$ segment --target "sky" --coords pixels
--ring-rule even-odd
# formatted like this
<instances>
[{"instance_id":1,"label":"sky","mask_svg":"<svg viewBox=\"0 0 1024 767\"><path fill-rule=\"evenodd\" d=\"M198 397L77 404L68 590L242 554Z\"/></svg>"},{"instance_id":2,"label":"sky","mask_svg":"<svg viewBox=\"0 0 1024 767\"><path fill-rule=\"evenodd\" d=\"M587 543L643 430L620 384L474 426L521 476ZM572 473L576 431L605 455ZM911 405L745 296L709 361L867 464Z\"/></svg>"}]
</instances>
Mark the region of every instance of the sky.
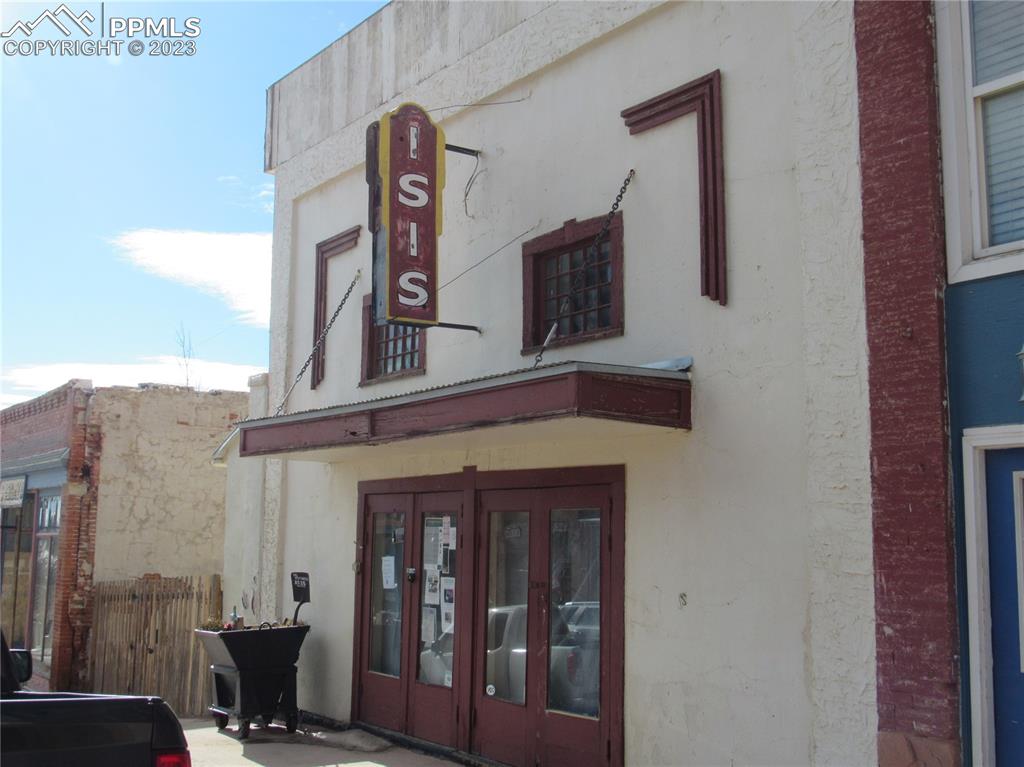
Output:
<instances>
[{"instance_id":1,"label":"sky","mask_svg":"<svg viewBox=\"0 0 1024 767\"><path fill-rule=\"evenodd\" d=\"M267 369L273 178L262 171L266 88L379 9L383 2L67 2L67 8L94 33L88 38L61 13L59 3L0 3L0 33L7 33L19 20L29 24L49 8L72 33L67 37L46 18L29 36L19 27L0 42L19 41L21 52L37 41L97 40L113 19L172 19L181 33L188 18L199 18L197 38L124 37L120 55L61 55L0 52L0 408L28 399L76 378L91 379L96 386L173 383L212 389L245 390L248 376ZM163 50L192 50L192 55L152 56L149 39L161 45ZM126 49L132 38L144 42L142 55L133 56Z\"/></svg>"}]
</instances>

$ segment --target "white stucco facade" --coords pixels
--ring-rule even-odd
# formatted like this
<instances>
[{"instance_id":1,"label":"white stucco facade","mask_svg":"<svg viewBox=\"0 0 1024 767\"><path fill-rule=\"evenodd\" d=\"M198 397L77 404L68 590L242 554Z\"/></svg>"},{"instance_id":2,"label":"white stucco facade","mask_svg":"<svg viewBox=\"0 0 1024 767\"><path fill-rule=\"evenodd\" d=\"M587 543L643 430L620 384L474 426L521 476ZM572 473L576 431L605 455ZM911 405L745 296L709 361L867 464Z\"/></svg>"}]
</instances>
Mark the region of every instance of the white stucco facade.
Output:
<instances>
[{"instance_id":1,"label":"white stucco facade","mask_svg":"<svg viewBox=\"0 0 1024 767\"><path fill-rule=\"evenodd\" d=\"M94 582L121 580L156 573L166 577L221 573L225 524L224 470L210 465L208 455L229 433L233 423L247 414L246 396L239 392L199 392L186 386L98 387L90 398L87 415L90 431L99 449Z\"/></svg>"},{"instance_id":2,"label":"white stucco facade","mask_svg":"<svg viewBox=\"0 0 1024 767\"><path fill-rule=\"evenodd\" d=\"M409 100L420 104L443 124L449 143L482 149L481 173L464 203L463 192L474 159L449 154L440 271L442 284L519 234L524 236L441 292L442 320L482 325L484 334L432 328L424 376L360 387L360 301L347 305L326 340L326 377L315 391L303 380L285 403L288 414L528 367L522 352L522 240L605 213L630 167L637 173L623 202L625 333L620 336L547 351L545 361L573 360L638 365L692 354L693 431L581 421L509 426L338 451L329 460L230 458L224 575L226 611L258 584L261 619L290 615L289 570L310 571L314 598L302 614L313 626L300 662L299 707L343 721L350 717L358 481L441 474L476 465L480 471L616 464L626 468L625 645L625 763L629 765L861 765L875 761L875 660L863 278L852 4L678 3L391 4L279 82L268 91L267 166L276 175L270 389L254 393L250 416L272 415L311 349L316 244L358 223L364 226L357 248L330 260L327 307L332 311L357 269L363 270L353 298L370 291L370 235L366 232L365 131L383 112ZM697 120L691 115L631 137L619 111L715 70L721 70L729 291L726 307L700 297ZM482 102L514 102L495 106L447 107Z\"/></svg>"}]
</instances>

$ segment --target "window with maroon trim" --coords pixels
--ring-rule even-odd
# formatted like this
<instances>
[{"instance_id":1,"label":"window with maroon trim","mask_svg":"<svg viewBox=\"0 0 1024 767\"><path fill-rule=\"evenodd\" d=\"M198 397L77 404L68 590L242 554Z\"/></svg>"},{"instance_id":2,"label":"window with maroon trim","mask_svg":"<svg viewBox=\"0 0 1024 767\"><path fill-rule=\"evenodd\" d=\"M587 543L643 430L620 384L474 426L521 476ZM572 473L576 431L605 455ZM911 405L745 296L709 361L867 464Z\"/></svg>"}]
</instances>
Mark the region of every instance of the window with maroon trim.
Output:
<instances>
[{"instance_id":1,"label":"window with maroon trim","mask_svg":"<svg viewBox=\"0 0 1024 767\"><path fill-rule=\"evenodd\" d=\"M543 344L553 326L558 327L548 346L552 347L619 335L624 331L623 292L623 230L622 213L616 213L607 233L596 248L594 241L604 223L604 216L581 221L569 220L560 228L523 244L523 354L534 352Z\"/></svg>"},{"instance_id":2,"label":"window with maroon trim","mask_svg":"<svg viewBox=\"0 0 1024 767\"><path fill-rule=\"evenodd\" d=\"M373 317L372 294L366 294L363 301L363 332L361 378L360 385L425 373L426 365L426 329L403 325L375 325Z\"/></svg>"},{"instance_id":3,"label":"window with maroon trim","mask_svg":"<svg viewBox=\"0 0 1024 767\"><path fill-rule=\"evenodd\" d=\"M356 225L316 245L314 310L313 327L313 347L322 334L327 321L327 265L330 258L355 248L358 242L361 225ZM312 389L316 389L325 376L325 342L313 354L310 382Z\"/></svg>"}]
</instances>

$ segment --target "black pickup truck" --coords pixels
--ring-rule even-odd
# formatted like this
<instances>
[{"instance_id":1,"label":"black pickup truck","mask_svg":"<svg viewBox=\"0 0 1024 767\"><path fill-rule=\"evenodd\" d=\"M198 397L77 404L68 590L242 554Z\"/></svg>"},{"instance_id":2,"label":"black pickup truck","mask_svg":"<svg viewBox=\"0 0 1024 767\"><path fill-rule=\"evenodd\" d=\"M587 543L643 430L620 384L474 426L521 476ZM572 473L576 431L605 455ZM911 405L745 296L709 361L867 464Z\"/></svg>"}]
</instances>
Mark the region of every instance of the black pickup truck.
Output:
<instances>
[{"instance_id":1,"label":"black pickup truck","mask_svg":"<svg viewBox=\"0 0 1024 767\"><path fill-rule=\"evenodd\" d=\"M160 698L53 692L34 692L21 689L21 684L32 676L31 655L27 650L9 650L5 639L0 639L2 646L0 666L0 761L6 767L191 767L191 760L183 730L171 708Z\"/></svg>"}]
</instances>

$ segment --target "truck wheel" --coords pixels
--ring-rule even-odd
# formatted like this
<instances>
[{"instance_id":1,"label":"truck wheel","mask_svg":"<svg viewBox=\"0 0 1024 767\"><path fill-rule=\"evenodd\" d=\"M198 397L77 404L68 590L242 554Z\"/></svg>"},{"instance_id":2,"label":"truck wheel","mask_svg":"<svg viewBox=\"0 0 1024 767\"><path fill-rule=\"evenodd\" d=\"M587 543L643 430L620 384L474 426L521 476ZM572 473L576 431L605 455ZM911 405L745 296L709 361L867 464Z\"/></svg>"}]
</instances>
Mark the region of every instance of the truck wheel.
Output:
<instances>
[{"instance_id":1,"label":"truck wheel","mask_svg":"<svg viewBox=\"0 0 1024 767\"><path fill-rule=\"evenodd\" d=\"M238 736L239 740L243 740L248 738L250 733L250 720L239 720Z\"/></svg>"},{"instance_id":2,"label":"truck wheel","mask_svg":"<svg viewBox=\"0 0 1024 767\"><path fill-rule=\"evenodd\" d=\"M213 715L213 718L218 730L224 730L228 726L229 722L229 717L226 715L217 713Z\"/></svg>"},{"instance_id":3,"label":"truck wheel","mask_svg":"<svg viewBox=\"0 0 1024 767\"><path fill-rule=\"evenodd\" d=\"M288 733L292 733L296 732L298 723L298 718L297 714L288 714L286 721L286 728Z\"/></svg>"}]
</instances>

